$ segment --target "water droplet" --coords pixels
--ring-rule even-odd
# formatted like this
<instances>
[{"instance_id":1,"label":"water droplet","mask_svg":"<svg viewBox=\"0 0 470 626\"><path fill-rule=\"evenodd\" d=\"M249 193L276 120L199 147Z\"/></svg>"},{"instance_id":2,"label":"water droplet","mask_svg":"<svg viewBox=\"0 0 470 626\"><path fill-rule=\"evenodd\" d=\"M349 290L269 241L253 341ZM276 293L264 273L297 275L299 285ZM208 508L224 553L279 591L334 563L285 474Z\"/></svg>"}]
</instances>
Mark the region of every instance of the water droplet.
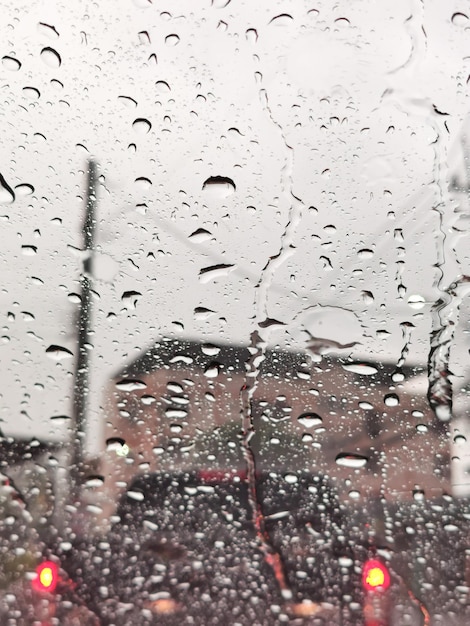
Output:
<instances>
[{"instance_id":1,"label":"water droplet","mask_svg":"<svg viewBox=\"0 0 470 626\"><path fill-rule=\"evenodd\" d=\"M361 292L361 297L364 304L369 305L373 303L374 301L374 297L372 292L370 291L365 290Z\"/></svg>"},{"instance_id":2,"label":"water droplet","mask_svg":"<svg viewBox=\"0 0 470 626\"><path fill-rule=\"evenodd\" d=\"M457 434L454 438L453 440L455 444L459 445L463 444L467 442L467 440L465 436L461 434Z\"/></svg>"},{"instance_id":3,"label":"water droplet","mask_svg":"<svg viewBox=\"0 0 470 626\"><path fill-rule=\"evenodd\" d=\"M73 357L73 352L66 348L62 346L56 345L50 345L46 350L47 355L54 360L58 361L66 359Z\"/></svg>"},{"instance_id":4,"label":"water droplet","mask_svg":"<svg viewBox=\"0 0 470 626\"><path fill-rule=\"evenodd\" d=\"M169 85L166 81L157 81L155 85L157 94L161 94L161 95L169 93L171 89Z\"/></svg>"},{"instance_id":5,"label":"water droplet","mask_svg":"<svg viewBox=\"0 0 470 626\"><path fill-rule=\"evenodd\" d=\"M144 494L140 491L129 490L128 492L127 490L127 496L131 499L137 501L143 501L145 498Z\"/></svg>"},{"instance_id":6,"label":"water droplet","mask_svg":"<svg viewBox=\"0 0 470 626\"><path fill-rule=\"evenodd\" d=\"M458 26L467 26L468 24L468 19L469 19L467 15L460 12L457 12L453 14L451 19L452 23Z\"/></svg>"},{"instance_id":7,"label":"water droplet","mask_svg":"<svg viewBox=\"0 0 470 626\"><path fill-rule=\"evenodd\" d=\"M245 35L248 42L253 44L257 42L258 38L258 34L256 30L257 29L251 28L247 30L246 31Z\"/></svg>"},{"instance_id":8,"label":"water droplet","mask_svg":"<svg viewBox=\"0 0 470 626\"><path fill-rule=\"evenodd\" d=\"M165 43L169 46L175 47L180 41L180 39L178 35L176 34L171 34L165 37Z\"/></svg>"},{"instance_id":9,"label":"water droplet","mask_svg":"<svg viewBox=\"0 0 470 626\"><path fill-rule=\"evenodd\" d=\"M169 408L165 410L165 416L169 419L183 419L187 418L188 414L187 410L183 409Z\"/></svg>"},{"instance_id":10,"label":"water droplet","mask_svg":"<svg viewBox=\"0 0 470 626\"><path fill-rule=\"evenodd\" d=\"M43 35L52 40L56 39L59 37L59 33L53 25L48 25L50 24L40 22L37 26L38 32Z\"/></svg>"},{"instance_id":11,"label":"water droplet","mask_svg":"<svg viewBox=\"0 0 470 626\"><path fill-rule=\"evenodd\" d=\"M364 248L362 249L360 249L357 254L360 259L369 259L373 257L374 256L374 252L372 249Z\"/></svg>"},{"instance_id":12,"label":"water droplet","mask_svg":"<svg viewBox=\"0 0 470 626\"><path fill-rule=\"evenodd\" d=\"M142 403L143 404L147 406L148 406L156 402L156 398L154 396L150 395L142 395L140 399Z\"/></svg>"},{"instance_id":13,"label":"water droplet","mask_svg":"<svg viewBox=\"0 0 470 626\"><path fill-rule=\"evenodd\" d=\"M5 204L9 204L14 202L15 198L15 194L12 189L8 184L2 174L0 174L0 203Z\"/></svg>"},{"instance_id":14,"label":"water droplet","mask_svg":"<svg viewBox=\"0 0 470 626\"><path fill-rule=\"evenodd\" d=\"M369 364L358 362L354 363L342 364L343 369L347 371L355 373L361 375L369 376L373 375L377 373L377 368Z\"/></svg>"},{"instance_id":15,"label":"water droplet","mask_svg":"<svg viewBox=\"0 0 470 626\"><path fill-rule=\"evenodd\" d=\"M2 59L2 64L7 70L12 71L19 71L21 67L21 62L19 61L15 58L8 56L4 56Z\"/></svg>"},{"instance_id":16,"label":"water droplet","mask_svg":"<svg viewBox=\"0 0 470 626\"><path fill-rule=\"evenodd\" d=\"M70 416L64 415L58 415L54 416L51 416L51 421L56 425L63 425L69 423L70 419L71 419Z\"/></svg>"},{"instance_id":17,"label":"water droplet","mask_svg":"<svg viewBox=\"0 0 470 626\"><path fill-rule=\"evenodd\" d=\"M22 245L21 248L23 255L28 256L33 256L37 254L37 247L32 245Z\"/></svg>"},{"instance_id":18,"label":"water droplet","mask_svg":"<svg viewBox=\"0 0 470 626\"><path fill-rule=\"evenodd\" d=\"M359 402L359 407L363 409L364 410L371 410L374 408L373 405L368 402L364 401L360 401L362 402Z\"/></svg>"},{"instance_id":19,"label":"water droplet","mask_svg":"<svg viewBox=\"0 0 470 626\"><path fill-rule=\"evenodd\" d=\"M125 106L128 108L134 108L138 105L137 101L133 98L128 96L118 96L118 100Z\"/></svg>"},{"instance_id":20,"label":"water droplet","mask_svg":"<svg viewBox=\"0 0 470 626\"><path fill-rule=\"evenodd\" d=\"M421 418L425 415L424 414L422 411L418 410L413 410L412 412L412 416L416 418Z\"/></svg>"},{"instance_id":21,"label":"water droplet","mask_svg":"<svg viewBox=\"0 0 470 626\"><path fill-rule=\"evenodd\" d=\"M289 484L294 484L298 482L298 477L296 474L292 473L288 473L284 475L284 480Z\"/></svg>"},{"instance_id":22,"label":"water droplet","mask_svg":"<svg viewBox=\"0 0 470 626\"><path fill-rule=\"evenodd\" d=\"M212 0L212 5L214 8L221 9L226 7L232 1L230 0Z\"/></svg>"},{"instance_id":23,"label":"water droplet","mask_svg":"<svg viewBox=\"0 0 470 626\"><path fill-rule=\"evenodd\" d=\"M147 191L151 189L152 185L152 184L151 180L145 177L140 177L135 179L135 183L139 189L143 191Z\"/></svg>"},{"instance_id":24,"label":"water droplet","mask_svg":"<svg viewBox=\"0 0 470 626\"><path fill-rule=\"evenodd\" d=\"M202 243L210 239L212 235L209 231L203 228L199 228L188 236L189 239L196 243Z\"/></svg>"},{"instance_id":25,"label":"water droplet","mask_svg":"<svg viewBox=\"0 0 470 626\"><path fill-rule=\"evenodd\" d=\"M40 97L40 91L37 89L33 87L25 87L22 89L24 96L25 96L31 99L39 99Z\"/></svg>"},{"instance_id":26,"label":"water droplet","mask_svg":"<svg viewBox=\"0 0 470 626\"><path fill-rule=\"evenodd\" d=\"M217 377L219 373L220 366L217 362L212 362L206 367L204 371L204 375L208 378L215 378Z\"/></svg>"},{"instance_id":27,"label":"water droplet","mask_svg":"<svg viewBox=\"0 0 470 626\"><path fill-rule=\"evenodd\" d=\"M338 465L354 469L364 468L368 461L368 458L362 455L358 454L345 453L341 453L337 455L335 460Z\"/></svg>"},{"instance_id":28,"label":"water droplet","mask_svg":"<svg viewBox=\"0 0 470 626\"><path fill-rule=\"evenodd\" d=\"M234 193L236 189L236 186L232 179L222 176L214 176L206 179L202 187L203 191L205 191L209 197L216 199L225 199Z\"/></svg>"},{"instance_id":29,"label":"water droplet","mask_svg":"<svg viewBox=\"0 0 470 626\"><path fill-rule=\"evenodd\" d=\"M360 492L356 490L350 490L348 494L351 499L356 500L360 498Z\"/></svg>"},{"instance_id":30,"label":"water droplet","mask_svg":"<svg viewBox=\"0 0 470 626\"><path fill-rule=\"evenodd\" d=\"M126 391L127 392L144 389L147 387L146 383L140 380L134 379L122 379L115 383L116 388L122 391Z\"/></svg>"},{"instance_id":31,"label":"water droplet","mask_svg":"<svg viewBox=\"0 0 470 626\"><path fill-rule=\"evenodd\" d=\"M228 276L229 273L235 269L235 265L231 264L220 264L212 266L201 269L199 273L199 279L202 284L206 284L212 280L223 277Z\"/></svg>"},{"instance_id":32,"label":"water droplet","mask_svg":"<svg viewBox=\"0 0 470 626\"><path fill-rule=\"evenodd\" d=\"M87 477L85 481L85 486L89 488L97 488L101 487L104 483L104 477L101 475L94 475Z\"/></svg>"},{"instance_id":33,"label":"water droplet","mask_svg":"<svg viewBox=\"0 0 470 626\"><path fill-rule=\"evenodd\" d=\"M61 57L57 51L50 47L46 47L41 50L40 56L43 62L49 67L55 69L59 68L61 64Z\"/></svg>"},{"instance_id":34,"label":"water droplet","mask_svg":"<svg viewBox=\"0 0 470 626\"><path fill-rule=\"evenodd\" d=\"M289 14L284 13L276 16L270 20L269 24L272 24L278 26L287 26L293 23L293 17Z\"/></svg>"},{"instance_id":35,"label":"water droplet","mask_svg":"<svg viewBox=\"0 0 470 626\"><path fill-rule=\"evenodd\" d=\"M139 118L135 119L132 125L135 132L141 135L144 135L149 133L152 127L150 121L144 118Z\"/></svg>"},{"instance_id":36,"label":"water droplet","mask_svg":"<svg viewBox=\"0 0 470 626\"><path fill-rule=\"evenodd\" d=\"M308 428L312 428L318 426L323 423L322 418L317 414L312 412L310 413L304 413L298 417L298 421L303 427Z\"/></svg>"},{"instance_id":37,"label":"water droplet","mask_svg":"<svg viewBox=\"0 0 470 626\"><path fill-rule=\"evenodd\" d=\"M216 313L212 310L204 307L196 307L194 310L194 316L197 321L204 321L208 319Z\"/></svg>"},{"instance_id":38,"label":"water droplet","mask_svg":"<svg viewBox=\"0 0 470 626\"><path fill-rule=\"evenodd\" d=\"M398 382L402 382L405 380L405 376L402 371L396 370L398 371L393 372L392 377L391 377L393 382L398 383Z\"/></svg>"},{"instance_id":39,"label":"water droplet","mask_svg":"<svg viewBox=\"0 0 470 626\"><path fill-rule=\"evenodd\" d=\"M428 431L429 430L427 425L423 424L417 424L416 427L417 432L422 433L427 433Z\"/></svg>"},{"instance_id":40,"label":"water droplet","mask_svg":"<svg viewBox=\"0 0 470 626\"><path fill-rule=\"evenodd\" d=\"M421 489L414 489L413 492L413 499L416 501L423 501L425 497L424 491Z\"/></svg>"},{"instance_id":41,"label":"water droplet","mask_svg":"<svg viewBox=\"0 0 470 626\"><path fill-rule=\"evenodd\" d=\"M19 196L27 196L33 194L35 190L32 184L23 183L15 186L16 195Z\"/></svg>"},{"instance_id":42,"label":"water droplet","mask_svg":"<svg viewBox=\"0 0 470 626\"><path fill-rule=\"evenodd\" d=\"M394 407L399 405L399 397L396 393L385 394L384 401L385 405L389 407Z\"/></svg>"},{"instance_id":43,"label":"water droplet","mask_svg":"<svg viewBox=\"0 0 470 626\"><path fill-rule=\"evenodd\" d=\"M419 310L425 306L426 302L423 296L422 296L418 294L414 294L409 296L408 300L408 304L411 308Z\"/></svg>"}]
</instances>

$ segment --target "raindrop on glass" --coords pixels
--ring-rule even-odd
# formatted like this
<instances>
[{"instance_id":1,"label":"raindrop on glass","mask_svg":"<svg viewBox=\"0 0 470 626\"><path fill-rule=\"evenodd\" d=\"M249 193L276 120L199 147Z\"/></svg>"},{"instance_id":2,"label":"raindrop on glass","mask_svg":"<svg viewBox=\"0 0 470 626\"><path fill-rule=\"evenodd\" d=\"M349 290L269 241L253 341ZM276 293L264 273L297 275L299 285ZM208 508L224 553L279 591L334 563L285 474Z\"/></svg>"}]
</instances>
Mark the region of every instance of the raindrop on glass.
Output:
<instances>
[{"instance_id":1,"label":"raindrop on glass","mask_svg":"<svg viewBox=\"0 0 470 626\"><path fill-rule=\"evenodd\" d=\"M318 426L323 423L322 419L318 414L311 412L313 413L304 413L298 417L298 421L302 426L306 428L310 428Z\"/></svg>"},{"instance_id":2,"label":"raindrop on glass","mask_svg":"<svg viewBox=\"0 0 470 626\"><path fill-rule=\"evenodd\" d=\"M228 197L234 193L236 189L236 186L233 180L227 177L221 176L214 176L207 178L203 184L202 188L210 197L219 199L223 199Z\"/></svg>"},{"instance_id":3,"label":"raindrop on glass","mask_svg":"<svg viewBox=\"0 0 470 626\"><path fill-rule=\"evenodd\" d=\"M58 361L66 359L73 357L73 352L66 348L62 346L56 345L50 345L46 350L46 354L52 359Z\"/></svg>"},{"instance_id":4,"label":"raindrop on glass","mask_svg":"<svg viewBox=\"0 0 470 626\"><path fill-rule=\"evenodd\" d=\"M57 51L50 47L46 47L42 49L40 55L42 60L47 66L51 68L56 69L60 67L62 61L60 55Z\"/></svg>"},{"instance_id":5,"label":"raindrop on glass","mask_svg":"<svg viewBox=\"0 0 470 626\"><path fill-rule=\"evenodd\" d=\"M16 186L15 187L15 191L17 196L27 196L33 194L35 190L33 186L34 185L26 184L28 183L24 183Z\"/></svg>"},{"instance_id":6,"label":"raindrop on glass","mask_svg":"<svg viewBox=\"0 0 470 626\"><path fill-rule=\"evenodd\" d=\"M8 56L4 56L2 59L2 64L7 70L12 71L16 71L20 70L21 66L21 62L19 61L15 58Z\"/></svg>"},{"instance_id":7,"label":"raindrop on glass","mask_svg":"<svg viewBox=\"0 0 470 626\"><path fill-rule=\"evenodd\" d=\"M178 35L176 34L171 34L165 37L165 43L169 46L175 47L180 41L180 39Z\"/></svg>"},{"instance_id":8,"label":"raindrop on glass","mask_svg":"<svg viewBox=\"0 0 470 626\"><path fill-rule=\"evenodd\" d=\"M11 187L8 184L2 174L0 174L0 203L5 204L9 204L14 202L15 198L15 194Z\"/></svg>"},{"instance_id":9,"label":"raindrop on glass","mask_svg":"<svg viewBox=\"0 0 470 626\"><path fill-rule=\"evenodd\" d=\"M152 127L150 121L144 118L139 118L135 119L132 125L135 132L141 135L144 135L149 133Z\"/></svg>"},{"instance_id":10,"label":"raindrop on glass","mask_svg":"<svg viewBox=\"0 0 470 626\"><path fill-rule=\"evenodd\" d=\"M399 397L396 393L385 394L384 401L385 405L389 407L394 407L399 405Z\"/></svg>"},{"instance_id":11,"label":"raindrop on glass","mask_svg":"<svg viewBox=\"0 0 470 626\"><path fill-rule=\"evenodd\" d=\"M359 469L365 467L368 461L368 458L364 456L359 454L349 453L339 453L336 457L335 462L336 460L337 465L354 469Z\"/></svg>"}]
</instances>

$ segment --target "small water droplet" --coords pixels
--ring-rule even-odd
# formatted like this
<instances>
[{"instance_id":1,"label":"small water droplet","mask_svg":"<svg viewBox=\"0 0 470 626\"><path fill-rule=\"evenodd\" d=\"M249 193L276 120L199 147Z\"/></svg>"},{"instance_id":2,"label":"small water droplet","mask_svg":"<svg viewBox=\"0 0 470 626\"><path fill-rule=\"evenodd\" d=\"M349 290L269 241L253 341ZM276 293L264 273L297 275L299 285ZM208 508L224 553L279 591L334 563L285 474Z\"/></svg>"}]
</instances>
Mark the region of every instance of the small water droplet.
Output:
<instances>
[{"instance_id":1,"label":"small water droplet","mask_svg":"<svg viewBox=\"0 0 470 626\"><path fill-rule=\"evenodd\" d=\"M23 255L28 256L33 256L37 254L37 247L32 245L22 245L21 248Z\"/></svg>"},{"instance_id":2,"label":"small water droplet","mask_svg":"<svg viewBox=\"0 0 470 626\"><path fill-rule=\"evenodd\" d=\"M276 26L287 26L293 23L293 17L289 14L285 13L276 16L270 20L269 24L272 24Z\"/></svg>"},{"instance_id":3,"label":"small water droplet","mask_svg":"<svg viewBox=\"0 0 470 626\"><path fill-rule=\"evenodd\" d=\"M141 135L145 135L149 133L152 127L152 126L149 120L145 118L138 118L136 119L135 119L132 125L135 132Z\"/></svg>"},{"instance_id":4,"label":"small water droplet","mask_svg":"<svg viewBox=\"0 0 470 626\"><path fill-rule=\"evenodd\" d=\"M303 427L308 428L312 428L318 426L323 423L323 419L316 413L311 412L309 413L304 413L298 417L298 421Z\"/></svg>"},{"instance_id":5,"label":"small water droplet","mask_svg":"<svg viewBox=\"0 0 470 626\"><path fill-rule=\"evenodd\" d=\"M15 202L15 194L11 187L8 184L2 174L0 174L0 203L5 204L9 204Z\"/></svg>"},{"instance_id":6,"label":"small water droplet","mask_svg":"<svg viewBox=\"0 0 470 626\"><path fill-rule=\"evenodd\" d=\"M40 91L37 89L33 87L24 87L22 90L24 95L30 99L39 99L40 97Z\"/></svg>"},{"instance_id":7,"label":"small water droplet","mask_svg":"<svg viewBox=\"0 0 470 626\"><path fill-rule=\"evenodd\" d=\"M138 390L144 389L147 387L146 383L140 380L134 379L122 379L116 382L115 385L117 389L128 392Z\"/></svg>"},{"instance_id":8,"label":"small water droplet","mask_svg":"<svg viewBox=\"0 0 470 626\"><path fill-rule=\"evenodd\" d=\"M256 43L258 39L258 34L256 30L257 29L252 28L248 29L247 29L245 34L246 36L247 41L252 44Z\"/></svg>"},{"instance_id":9,"label":"small water droplet","mask_svg":"<svg viewBox=\"0 0 470 626\"><path fill-rule=\"evenodd\" d=\"M19 196L27 196L33 194L35 190L32 184L23 183L15 186L16 195Z\"/></svg>"},{"instance_id":10,"label":"small water droplet","mask_svg":"<svg viewBox=\"0 0 470 626\"><path fill-rule=\"evenodd\" d=\"M91 475L93 476L88 476L85 481L85 486L89 488L97 488L101 487L104 483L104 476L100 475Z\"/></svg>"},{"instance_id":11,"label":"small water droplet","mask_svg":"<svg viewBox=\"0 0 470 626\"><path fill-rule=\"evenodd\" d=\"M62 346L56 345L50 345L46 350L46 354L52 359L58 361L66 359L73 357L73 352L66 348Z\"/></svg>"},{"instance_id":12,"label":"small water droplet","mask_svg":"<svg viewBox=\"0 0 470 626\"><path fill-rule=\"evenodd\" d=\"M171 34L165 37L165 43L169 46L175 47L180 41L180 39L178 35L176 34Z\"/></svg>"},{"instance_id":13,"label":"small water droplet","mask_svg":"<svg viewBox=\"0 0 470 626\"><path fill-rule=\"evenodd\" d=\"M134 108L138 105L137 101L133 98L128 96L118 96L118 100L125 106L128 108Z\"/></svg>"},{"instance_id":14,"label":"small water droplet","mask_svg":"<svg viewBox=\"0 0 470 626\"><path fill-rule=\"evenodd\" d=\"M137 501L142 502L145 498L143 492L139 491L129 490L126 495L131 499Z\"/></svg>"},{"instance_id":15,"label":"small water droplet","mask_svg":"<svg viewBox=\"0 0 470 626\"><path fill-rule=\"evenodd\" d=\"M236 189L236 186L233 180L227 177L221 176L213 176L206 179L201 189L206 192L209 197L216 199L225 199L234 193Z\"/></svg>"},{"instance_id":16,"label":"small water droplet","mask_svg":"<svg viewBox=\"0 0 470 626\"><path fill-rule=\"evenodd\" d=\"M157 81L155 85L157 94L161 94L161 95L169 93L171 89L169 85L166 81Z\"/></svg>"},{"instance_id":17,"label":"small water droplet","mask_svg":"<svg viewBox=\"0 0 470 626\"><path fill-rule=\"evenodd\" d=\"M360 497L360 492L356 490L350 490L348 494L350 498L354 500L358 500Z\"/></svg>"},{"instance_id":18,"label":"small water droplet","mask_svg":"<svg viewBox=\"0 0 470 626\"><path fill-rule=\"evenodd\" d=\"M37 26L38 32L48 38L52 40L56 39L59 37L59 33L53 25L48 25L50 24L40 22Z\"/></svg>"},{"instance_id":19,"label":"small water droplet","mask_svg":"<svg viewBox=\"0 0 470 626\"><path fill-rule=\"evenodd\" d=\"M424 297L418 294L413 294L408 297L408 304L411 308L419 310L425 306L426 302Z\"/></svg>"},{"instance_id":20,"label":"small water droplet","mask_svg":"<svg viewBox=\"0 0 470 626\"><path fill-rule=\"evenodd\" d=\"M224 277L229 275L229 273L235 269L235 265L231 264L218 264L218 265L206 267L201 269L199 273L199 279L202 284L205 284L215 279Z\"/></svg>"},{"instance_id":21,"label":"small water droplet","mask_svg":"<svg viewBox=\"0 0 470 626\"><path fill-rule=\"evenodd\" d=\"M359 469L365 467L368 461L368 458L364 456L359 454L349 453L339 453L336 457L335 462L336 460L337 465L354 469Z\"/></svg>"},{"instance_id":22,"label":"small water droplet","mask_svg":"<svg viewBox=\"0 0 470 626\"><path fill-rule=\"evenodd\" d=\"M198 243L202 243L208 240L212 237L212 234L207 230L203 228L199 228L188 236L188 239L191 239L193 242Z\"/></svg>"},{"instance_id":23,"label":"small water droplet","mask_svg":"<svg viewBox=\"0 0 470 626\"><path fill-rule=\"evenodd\" d=\"M50 47L46 47L41 50L40 56L43 62L49 67L55 69L59 68L61 65L61 58L59 53L54 49Z\"/></svg>"},{"instance_id":24,"label":"small water droplet","mask_svg":"<svg viewBox=\"0 0 470 626\"><path fill-rule=\"evenodd\" d=\"M372 292L371 291L363 290L361 293L361 297L364 304L369 305L373 303L374 301L374 297Z\"/></svg>"},{"instance_id":25,"label":"small water droplet","mask_svg":"<svg viewBox=\"0 0 470 626\"><path fill-rule=\"evenodd\" d=\"M12 71L19 71L21 67L21 62L15 58L8 56L3 56L2 59L2 64L7 70Z\"/></svg>"},{"instance_id":26,"label":"small water droplet","mask_svg":"<svg viewBox=\"0 0 470 626\"><path fill-rule=\"evenodd\" d=\"M393 382L398 383L398 382L402 382L405 380L405 376L402 371L396 370L398 371L393 372L392 377L391 377Z\"/></svg>"},{"instance_id":27,"label":"small water droplet","mask_svg":"<svg viewBox=\"0 0 470 626\"><path fill-rule=\"evenodd\" d=\"M372 404L368 402L364 401L360 401L362 402L359 402L359 407L363 409L364 410L371 410L374 408Z\"/></svg>"},{"instance_id":28,"label":"small water droplet","mask_svg":"<svg viewBox=\"0 0 470 626\"><path fill-rule=\"evenodd\" d=\"M377 368L369 364L358 362L354 363L342 364L343 369L347 371L355 373L361 375L369 376L373 375L377 373Z\"/></svg>"},{"instance_id":29,"label":"small water droplet","mask_svg":"<svg viewBox=\"0 0 470 626\"><path fill-rule=\"evenodd\" d=\"M284 480L289 484L294 484L298 482L298 477L296 474L292 473L288 473L284 475Z\"/></svg>"},{"instance_id":30,"label":"small water droplet","mask_svg":"<svg viewBox=\"0 0 470 626\"><path fill-rule=\"evenodd\" d=\"M452 16L451 20L453 24L457 25L458 26L466 26L468 25L468 21L469 19L467 15L460 12L455 12Z\"/></svg>"},{"instance_id":31,"label":"small water droplet","mask_svg":"<svg viewBox=\"0 0 470 626\"><path fill-rule=\"evenodd\" d=\"M152 188L152 184L151 180L145 177L140 177L135 179L135 183L138 188L139 189L143 191L148 191Z\"/></svg>"},{"instance_id":32,"label":"small water droplet","mask_svg":"<svg viewBox=\"0 0 470 626\"><path fill-rule=\"evenodd\" d=\"M232 1L230 0L212 0L212 5L214 8L221 9L226 7Z\"/></svg>"},{"instance_id":33,"label":"small water droplet","mask_svg":"<svg viewBox=\"0 0 470 626\"><path fill-rule=\"evenodd\" d=\"M423 501L425 497L424 491L421 489L414 489L413 492L413 499L416 501Z\"/></svg>"},{"instance_id":34,"label":"small water droplet","mask_svg":"<svg viewBox=\"0 0 470 626\"><path fill-rule=\"evenodd\" d=\"M428 431L429 430L427 425L423 424L417 424L416 427L417 432L422 433L427 433Z\"/></svg>"},{"instance_id":35,"label":"small water droplet","mask_svg":"<svg viewBox=\"0 0 470 626\"><path fill-rule=\"evenodd\" d=\"M374 256L374 252L372 249L364 248L362 249L360 249L357 254L360 259L369 259L373 257Z\"/></svg>"},{"instance_id":36,"label":"small water droplet","mask_svg":"<svg viewBox=\"0 0 470 626\"><path fill-rule=\"evenodd\" d=\"M51 416L51 421L56 425L62 425L66 424L70 422L70 416L64 415L57 415L55 416Z\"/></svg>"},{"instance_id":37,"label":"small water droplet","mask_svg":"<svg viewBox=\"0 0 470 626\"><path fill-rule=\"evenodd\" d=\"M459 445L463 444L467 442L467 440L465 436L461 434L457 434L454 438L453 440L455 444Z\"/></svg>"},{"instance_id":38,"label":"small water droplet","mask_svg":"<svg viewBox=\"0 0 470 626\"><path fill-rule=\"evenodd\" d=\"M385 405L389 407L394 407L399 405L399 397L396 393L385 394L384 401Z\"/></svg>"}]
</instances>

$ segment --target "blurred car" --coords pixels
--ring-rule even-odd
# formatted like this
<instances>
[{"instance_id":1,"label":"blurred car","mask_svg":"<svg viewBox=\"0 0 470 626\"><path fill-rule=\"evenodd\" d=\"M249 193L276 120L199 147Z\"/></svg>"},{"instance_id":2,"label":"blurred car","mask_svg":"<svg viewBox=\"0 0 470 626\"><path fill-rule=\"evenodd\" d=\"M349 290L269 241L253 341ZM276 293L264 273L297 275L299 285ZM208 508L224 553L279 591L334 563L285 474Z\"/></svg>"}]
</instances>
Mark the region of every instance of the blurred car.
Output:
<instances>
[{"instance_id":1,"label":"blurred car","mask_svg":"<svg viewBox=\"0 0 470 626\"><path fill-rule=\"evenodd\" d=\"M384 561L368 546L355 545L355 540L346 534L345 514L330 483L325 477L304 472L264 473L256 475L256 497L242 472L205 471L195 473L157 473L137 477L129 486L121 500L108 536L93 543L85 542L61 554L61 566L74 582L81 601L98 616L102 625L164 624L274 624L285 622L303 624L388 625L390 574Z\"/></svg>"}]
</instances>

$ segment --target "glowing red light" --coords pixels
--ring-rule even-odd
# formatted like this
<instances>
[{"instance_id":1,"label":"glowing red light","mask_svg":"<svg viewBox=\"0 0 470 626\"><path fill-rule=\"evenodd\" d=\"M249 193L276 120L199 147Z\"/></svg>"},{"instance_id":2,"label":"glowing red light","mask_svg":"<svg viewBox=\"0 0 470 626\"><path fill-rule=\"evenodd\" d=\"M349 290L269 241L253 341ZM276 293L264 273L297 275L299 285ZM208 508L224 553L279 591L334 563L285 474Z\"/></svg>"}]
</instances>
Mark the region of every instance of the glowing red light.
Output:
<instances>
[{"instance_id":1,"label":"glowing red light","mask_svg":"<svg viewBox=\"0 0 470 626\"><path fill-rule=\"evenodd\" d=\"M53 561L47 561L40 564L36 569L36 577L32 582L33 587L36 591L43 592L53 592L55 589L59 580L58 567Z\"/></svg>"},{"instance_id":2,"label":"glowing red light","mask_svg":"<svg viewBox=\"0 0 470 626\"><path fill-rule=\"evenodd\" d=\"M363 569L362 576L363 587L367 591L387 590L390 585L390 575L386 566L378 560L373 559L366 562Z\"/></svg>"}]
</instances>

